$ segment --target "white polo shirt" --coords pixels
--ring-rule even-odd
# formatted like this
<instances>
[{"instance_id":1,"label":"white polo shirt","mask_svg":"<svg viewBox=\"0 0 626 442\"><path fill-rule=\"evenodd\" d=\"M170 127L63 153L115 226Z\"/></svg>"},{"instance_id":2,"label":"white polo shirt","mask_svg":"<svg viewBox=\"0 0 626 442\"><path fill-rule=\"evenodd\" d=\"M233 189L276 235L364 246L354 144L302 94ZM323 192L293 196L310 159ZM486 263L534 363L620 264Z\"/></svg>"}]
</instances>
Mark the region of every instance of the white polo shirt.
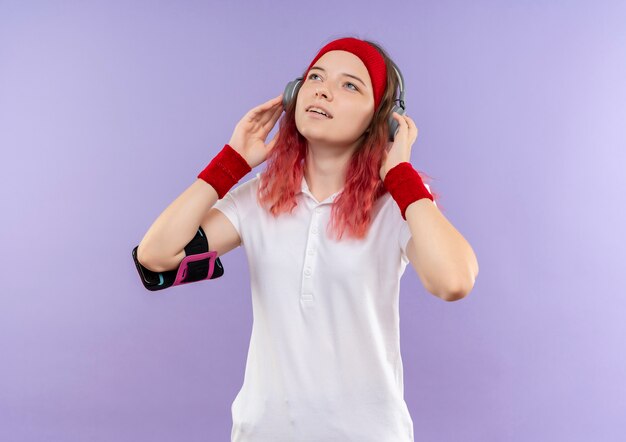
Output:
<instances>
[{"instance_id":1,"label":"white polo shirt","mask_svg":"<svg viewBox=\"0 0 626 442\"><path fill-rule=\"evenodd\" d=\"M414 442L413 423L404 399L403 368L400 351L399 320L399 283L407 265L406 247L411 235L408 224L402 217L398 206L388 192L375 203L372 225L365 239L358 240L345 236L338 243L326 234L333 201L341 191L319 203L311 194L304 178L294 211L275 218L261 207L256 197L260 176L258 172L255 177L234 187L213 206L226 215L240 235L249 265L253 313L253 324L243 384L232 404L232 442L347 442Z\"/></svg>"}]
</instances>

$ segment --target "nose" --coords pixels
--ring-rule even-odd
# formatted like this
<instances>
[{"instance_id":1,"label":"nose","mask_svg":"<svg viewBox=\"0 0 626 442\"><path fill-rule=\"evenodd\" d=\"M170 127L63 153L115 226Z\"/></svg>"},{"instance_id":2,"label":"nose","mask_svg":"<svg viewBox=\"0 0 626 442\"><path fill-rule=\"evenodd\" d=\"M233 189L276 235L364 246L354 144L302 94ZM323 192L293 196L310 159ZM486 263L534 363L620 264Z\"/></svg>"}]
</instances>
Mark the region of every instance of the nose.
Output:
<instances>
[{"instance_id":1,"label":"nose","mask_svg":"<svg viewBox=\"0 0 626 442\"><path fill-rule=\"evenodd\" d=\"M316 91L316 97L320 97L318 96L323 95L327 100L328 98L328 94L329 93L325 92L320 93L320 88L317 88Z\"/></svg>"}]
</instances>

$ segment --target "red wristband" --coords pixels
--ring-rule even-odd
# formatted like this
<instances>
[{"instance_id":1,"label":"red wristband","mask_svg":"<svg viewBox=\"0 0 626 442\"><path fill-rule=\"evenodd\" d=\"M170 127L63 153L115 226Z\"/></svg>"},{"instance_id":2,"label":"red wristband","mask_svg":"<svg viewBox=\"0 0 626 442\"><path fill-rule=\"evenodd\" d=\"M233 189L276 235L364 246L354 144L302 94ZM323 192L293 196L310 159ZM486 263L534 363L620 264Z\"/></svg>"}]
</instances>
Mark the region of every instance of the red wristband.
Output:
<instances>
[{"instance_id":1,"label":"red wristband","mask_svg":"<svg viewBox=\"0 0 626 442\"><path fill-rule=\"evenodd\" d=\"M252 170L246 160L227 143L224 147L213 159L197 177L209 183L216 191L220 200L243 176Z\"/></svg>"},{"instance_id":2,"label":"red wristband","mask_svg":"<svg viewBox=\"0 0 626 442\"><path fill-rule=\"evenodd\" d=\"M410 162L402 162L389 170L386 175L384 181L384 185L398 205L400 209L402 217L406 220L406 208L413 202L423 198L428 198L433 202L433 197L425 186L417 171L413 168Z\"/></svg>"}]
</instances>

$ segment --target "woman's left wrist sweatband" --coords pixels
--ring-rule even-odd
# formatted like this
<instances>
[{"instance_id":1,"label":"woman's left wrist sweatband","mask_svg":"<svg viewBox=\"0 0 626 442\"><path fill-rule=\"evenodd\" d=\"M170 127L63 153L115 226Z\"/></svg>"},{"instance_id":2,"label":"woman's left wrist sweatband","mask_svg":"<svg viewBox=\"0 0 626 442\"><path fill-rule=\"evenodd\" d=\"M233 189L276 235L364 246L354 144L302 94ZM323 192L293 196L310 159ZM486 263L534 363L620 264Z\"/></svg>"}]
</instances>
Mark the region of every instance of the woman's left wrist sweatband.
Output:
<instances>
[{"instance_id":1,"label":"woman's left wrist sweatband","mask_svg":"<svg viewBox=\"0 0 626 442\"><path fill-rule=\"evenodd\" d=\"M400 209L402 217L406 220L406 209L412 203L423 198L427 198L433 201L433 197L425 186L417 171L413 167L410 162L402 162L389 170L386 175L384 181L384 185L398 205Z\"/></svg>"}]
</instances>

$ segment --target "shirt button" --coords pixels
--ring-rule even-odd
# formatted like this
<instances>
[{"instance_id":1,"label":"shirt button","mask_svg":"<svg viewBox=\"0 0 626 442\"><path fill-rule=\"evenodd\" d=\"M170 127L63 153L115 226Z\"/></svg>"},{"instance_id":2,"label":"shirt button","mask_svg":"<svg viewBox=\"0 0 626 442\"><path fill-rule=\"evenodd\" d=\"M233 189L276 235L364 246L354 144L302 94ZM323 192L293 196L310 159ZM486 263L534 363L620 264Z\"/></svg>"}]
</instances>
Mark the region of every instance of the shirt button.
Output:
<instances>
[{"instance_id":1,"label":"shirt button","mask_svg":"<svg viewBox=\"0 0 626 442\"><path fill-rule=\"evenodd\" d=\"M316 208L315 211L315 212L319 214L321 211L321 209L320 208Z\"/></svg>"},{"instance_id":2,"label":"shirt button","mask_svg":"<svg viewBox=\"0 0 626 442\"><path fill-rule=\"evenodd\" d=\"M317 231L318 231L316 227L315 226L312 230L312 233L317 233Z\"/></svg>"},{"instance_id":3,"label":"shirt button","mask_svg":"<svg viewBox=\"0 0 626 442\"><path fill-rule=\"evenodd\" d=\"M307 268L304 273L305 273L305 275L309 276L311 273L311 271Z\"/></svg>"},{"instance_id":4,"label":"shirt button","mask_svg":"<svg viewBox=\"0 0 626 442\"><path fill-rule=\"evenodd\" d=\"M309 249L308 252L309 255L312 255L316 252L312 249Z\"/></svg>"}]
</instances>

